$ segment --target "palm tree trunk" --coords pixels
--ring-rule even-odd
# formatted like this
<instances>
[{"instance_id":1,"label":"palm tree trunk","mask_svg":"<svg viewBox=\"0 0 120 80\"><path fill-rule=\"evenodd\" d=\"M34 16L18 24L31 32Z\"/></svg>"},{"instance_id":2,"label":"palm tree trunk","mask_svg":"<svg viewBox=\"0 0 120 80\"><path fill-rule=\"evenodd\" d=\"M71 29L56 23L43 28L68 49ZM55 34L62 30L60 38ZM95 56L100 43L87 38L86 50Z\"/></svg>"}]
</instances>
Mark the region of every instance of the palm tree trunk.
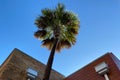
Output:
<instances>
[{"instance_id":1,"label":"palm tree trunk","mask_svg":"<svg viewBox=\"0 0 120 80\"><path fill-rule=\"evenodd\" d=\"M57 45L58 39L59 38L56 38L53 45L49 58L47 64L44 75L43 80L49 80L51 70L53 62L55 51Z\"/></svg>"}]
</instances>

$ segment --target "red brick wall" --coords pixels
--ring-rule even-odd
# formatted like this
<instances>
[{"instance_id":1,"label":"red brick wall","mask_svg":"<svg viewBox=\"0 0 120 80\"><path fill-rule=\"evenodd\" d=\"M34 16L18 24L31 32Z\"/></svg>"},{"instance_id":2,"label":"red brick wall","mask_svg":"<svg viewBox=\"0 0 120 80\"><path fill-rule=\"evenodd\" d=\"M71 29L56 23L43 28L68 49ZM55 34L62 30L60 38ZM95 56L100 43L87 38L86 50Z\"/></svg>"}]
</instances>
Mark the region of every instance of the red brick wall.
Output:
<instances>
[{"instance_id":1,"label":"red brick wall","mask_svg":"<svg viewBox=\"0 0 120 80\"><path fill-rule=\"evenodd\" d=\"M109 53L105 55L96 60L89 64L84 67L76 72L72 74L66 78L64 79L67 80L105 80L105 78L97 73L96 72L94 68L95 66L102 62L103 62L107 63L109 67L109 71L108 75L110 80L120 80L120 72L118 66L116 66L117 62L116 64L115 60L113 60L113 56L115 59L116 57L112 54Z\"/></svg>"}]
</instances>

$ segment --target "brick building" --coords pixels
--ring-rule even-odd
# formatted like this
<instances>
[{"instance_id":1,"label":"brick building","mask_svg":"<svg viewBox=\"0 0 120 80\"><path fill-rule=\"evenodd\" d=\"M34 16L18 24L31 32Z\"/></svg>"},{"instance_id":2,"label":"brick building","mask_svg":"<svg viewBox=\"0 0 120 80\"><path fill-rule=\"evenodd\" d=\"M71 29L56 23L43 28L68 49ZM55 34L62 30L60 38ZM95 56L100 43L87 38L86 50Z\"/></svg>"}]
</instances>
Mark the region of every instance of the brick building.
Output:
<instances>
[{"instance_id":1,"label":"brick building","mask_svg":"<svg viewBox=\"0 0 120 80\"><path fill-rule=\"evenodd\" d=\"M66 77L65 77L61 74L54 70L53 69L50 76L50 80L120 80L120 60L117 58L111 53L108 53L104 55L90 63L77 71ZM45 68L45 65L42 63L33 58L28 55L17 49L14 49L7 59L4 62L0 67L0 80L42 80Z\"/></svg>"},{"instance_id":2,"label":"brick building","mask_svg":"<svg viewBox=\"0 0 120 80\"><path fill-rule=\"evenodd\" d=\"M6 59L2 65L1 64L0 71L0 80L41 80L43 78L44 68L45 70L45 65L33 58L28 55L17 49L14 49L7 59ZM64 78L64 76L56 71L54 70L53 69L50 76L50 80L63 80Z\"/></svg>"},{"instance_id":3,"label":"brick building","mask_svg":"<svg viewBox=\"0 0 120 80\"><path fill-rule=\"evenodd\" d=\"M65 78L65 80L120 80L120 60L115 57L112 53L108 53L106 54L92 62L84 67L77 71ZM103 67L103 69L98 72L97 72L95 68L97 67L99 68ZM106 73L107 75L107 77L103 75ZM104 74L101 74L102 73Z\"/></svg>"}]
</instances>

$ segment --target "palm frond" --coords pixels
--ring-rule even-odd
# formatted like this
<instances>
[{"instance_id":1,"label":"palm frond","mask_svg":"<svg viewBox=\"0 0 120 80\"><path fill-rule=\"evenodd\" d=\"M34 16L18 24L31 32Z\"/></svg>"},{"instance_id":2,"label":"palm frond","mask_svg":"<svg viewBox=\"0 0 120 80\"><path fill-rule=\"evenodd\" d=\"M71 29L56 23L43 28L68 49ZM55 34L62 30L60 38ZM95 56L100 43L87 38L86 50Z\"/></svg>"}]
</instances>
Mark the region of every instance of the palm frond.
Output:
<instances>
[{"instance_id":1,"label":"palm frond","mask_svg":"<svg viewBox=\"0 0 120 80\"><path fill-rule=\"evenodd\" d=\"M46 47L50 50L51 50L53 45L54 39L55 38L50 38L52 39L46 39L42 41L42 46L45 47Z\"/></svg>"},{"instance_id":2,"label":"palm frond","mask_svg":"<svg viewBox=\"0 0 120 80\"><path fill-rule=\"evenodd\" d=\"M51 17L53 15L53 11L51 9L45 8L46 9L41 10L43 16Z\"/></svg>"},{"instance_id":3,"label":"palm frond","mask_svg":"<svg viewBox=\"0 0 120 80\"><path fill-rule=\"evenodd\" d=\"M46 21L45 17L41 16L37 18L35 22L35 26L36 24L38 28L43 29L47 27Z\"/></svg>"},{"instance_id":4,"label":"palm frond","mask_svg":"<svg viewBox=\"0 0 120 80\"><path fill-rule=\"evenodd\" d=\"M71 47L71 43L66 40L61 40L63 41L59 41L57 45L56 50L58 52L60 52L61 49L66 48L70 48Z\"/></svg>"},{"instance_id":5,"label":"palm frond","mask_svg":"<svg viewBox=\"0 0 120 80\"><path fill-rule=\"evenodd\" d=\"M71 43L67 40L63 41L61 41L61 46L64 48L70 48L71 47Z\"/></svg>"},{"instance_id":6,"label":"palm frond","mask_svg":"<svg viewBox=\"0 0 120 80\"><path fill-rule=\"evenodd\" d=\"M34 35L36 38L40 38L40 39L44 37L46 35L46 31L44 30L39 30L35 32Z\"/></svg>"}]
</instances>

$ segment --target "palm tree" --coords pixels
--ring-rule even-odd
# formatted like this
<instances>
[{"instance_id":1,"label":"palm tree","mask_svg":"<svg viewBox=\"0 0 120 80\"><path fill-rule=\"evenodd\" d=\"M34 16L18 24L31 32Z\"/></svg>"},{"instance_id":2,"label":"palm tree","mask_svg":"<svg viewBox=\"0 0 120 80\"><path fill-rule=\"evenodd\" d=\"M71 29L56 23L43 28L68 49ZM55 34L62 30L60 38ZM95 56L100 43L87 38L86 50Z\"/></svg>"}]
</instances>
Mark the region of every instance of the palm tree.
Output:
<instances>
[{"instance_id":1,"label":"palm tree","mask_svg":"<svg viewBox=\"0 0 120 80\"><path fill-rule=\"evenodd\" d=\"M44 80L49 80L50 73L54 57L55 51L61 52L59 51L64 48L69 48L73 45L75 44L76 40L76 35L78 34L79 26L79 21L76 15L73 13L69 11L65 10L65 9L64 5L59 3L57 7L54 9L53 10L51 9L46 8L41 11L42 13L42 15L38 16L36 20L35 19L35 23L38 29L34 34L35 37L41 40L42 40L42 46L47 47L50 51L51 49L51 51L47 64L45 72L43 79Z\"/></svg>"}]
</instances>

